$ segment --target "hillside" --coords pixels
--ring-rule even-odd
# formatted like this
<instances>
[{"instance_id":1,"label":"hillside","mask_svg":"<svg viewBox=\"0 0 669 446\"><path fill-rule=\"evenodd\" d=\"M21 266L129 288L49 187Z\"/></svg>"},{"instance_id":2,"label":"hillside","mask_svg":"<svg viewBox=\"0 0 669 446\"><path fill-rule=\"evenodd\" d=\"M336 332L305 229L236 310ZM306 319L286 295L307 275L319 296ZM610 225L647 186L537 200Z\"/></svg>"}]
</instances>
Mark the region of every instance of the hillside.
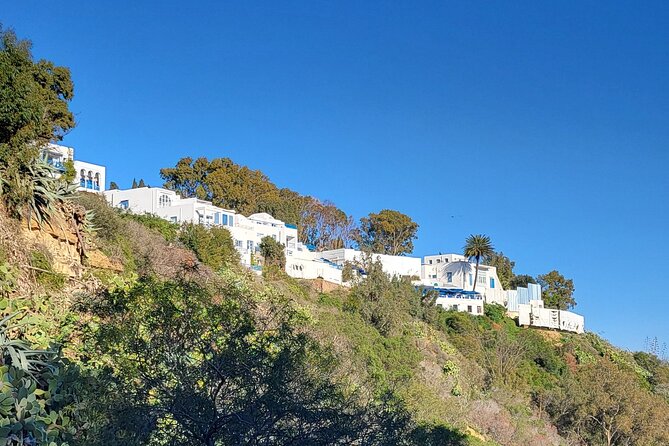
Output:
<instances>
[{"instance_id":1,"label":"hillside","mask_svg":"<svg viewBox=\"0 0 669 446\"><path fill-rule=\"evenodd\" d=\"M582 335L519 328L501 306L487 305L482 316L445 310L435 305L435 295L416 288L410 281L386 276L380 263L365 261L360 275L351 273L351 287L287 277L284 245L268 236L248 249L262 256L262 277L242 265L230 232L224 227L173 223L152 215L135 215L110 206L101 195L77 191L75 160L41 159L43 149L70 131L76 123L68 105L74 93L69 69L31 57L30 44L0 27L0 329L0 446L265 445L442 445L464 446L587 445L669 445L669 364L648 353L623 351L590 332ZM345 247L356 240L369 248L385 246L397 255L411 253L418 225L404 214L386 209L362 218L359 226L337 206L275 186L266 176L225 159L185 159L161 173L170 188L246 212L271 211L300 226L300 240L321 248ZM554 306L572 306L573 283L554 271L547 273L568 292L552 294ZM513 276L513 262L499 252L496 258L507 284L526 285L532 276ZM79 177L84 186L104 187L104 176ZM403 240L390 240L380 236L404 232ZM489 238L479 234L475 238L492 250ZM480 248L467 257L482 257Z\"/></svg>"},{"instance_id":2,"label":"hillside","mask_svg":"<svg viewBox=\"0 0 669 446\"><path fill-rule=\"evenodd\" d=\"M2 215L0 247L4 315L18 314L5 323L5 339L24 340L31 348L52 349L41 358L50 365L24 395L11 376L24 373L5 349L3 432L13 432L12 444L48 444L26 442L43 430L55 444L372 444L534 445L589 444L667 444L669 366L650 354L620 351L592 333L578 335L518 328L501 307L489 306L484 317L443 310L405 281L388 279L377 264L368 265L368 277L351 288L321 293L312 282L295 280L270 267L261 278L237 266L233 247L225 231L181 228L154 217L139 217L113 210L99 197L83 193L74 202L89 211L85 256L78 255L75 242L49 226L29 225ZM42 407L31 419L8 402L25 400L26 407Z\"/></svg>"}]
</instances>

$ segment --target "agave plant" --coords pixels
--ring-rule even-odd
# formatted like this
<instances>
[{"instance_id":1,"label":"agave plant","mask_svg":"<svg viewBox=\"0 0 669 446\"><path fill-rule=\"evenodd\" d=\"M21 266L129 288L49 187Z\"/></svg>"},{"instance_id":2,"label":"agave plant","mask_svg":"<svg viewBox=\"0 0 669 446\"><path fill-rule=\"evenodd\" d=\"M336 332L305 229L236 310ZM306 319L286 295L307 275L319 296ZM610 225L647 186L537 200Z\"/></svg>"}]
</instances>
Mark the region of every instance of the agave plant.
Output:
<instances>
[{"instance_id":1,"label":"agave plant","mask_svg":"<svg viewBox=\"0 0 669 446\"><path fill-rule=\"evenodd\" d=\"M52 368L47 360L54 356L55 352L49 350L33 349L24 341L20 339L15 339L10 335L19 329L22 323L12 323L22 312L16 312L6 316L0 320L0 365L10 365L23 371L32 376L34 374L39 373L46 368Z\"/></svg>"},{"instance_id":2,"label":"agave plant","mask_svg":"<svg viewBox=\"0 0 669 446\"><path fill-rule=\"evenodd\" d=\"M27 215L29 219L35 219L40 225L51 218L57 207L58 203L70 198L76 189L76 185L60 178L60 172L44 160L37 157L33 163L14 171L5 170L1 175L0 186L4 201L8 206L10 212L17 218Z\"/></svg>"}]
</instances>

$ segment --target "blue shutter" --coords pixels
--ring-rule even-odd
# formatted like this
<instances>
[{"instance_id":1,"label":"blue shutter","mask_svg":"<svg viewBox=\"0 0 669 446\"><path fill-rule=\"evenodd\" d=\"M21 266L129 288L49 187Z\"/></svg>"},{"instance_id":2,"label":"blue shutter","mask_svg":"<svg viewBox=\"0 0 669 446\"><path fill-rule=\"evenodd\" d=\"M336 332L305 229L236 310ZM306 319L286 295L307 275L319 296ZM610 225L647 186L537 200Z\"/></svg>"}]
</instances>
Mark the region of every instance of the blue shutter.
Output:
<instances>
[{"instance_id":1,"label":"blue shutter","mask_svg":"<svg viewBox=\"0 0 669 446\"><path fill-rule=\"evenodd\" d=\"M495 280L494 278L490 278L490 288L495 288Z\"/></svg>"},{"instance_id":2,"label":"blue shutter","mask_svg":"<svg viewBox=\"0 0 669 446\"><path fill-rule=\"evenodd\" d=\"M471 274L469 274L469 285L473 285L473 275Z\"/></svg>"}]
</instances>

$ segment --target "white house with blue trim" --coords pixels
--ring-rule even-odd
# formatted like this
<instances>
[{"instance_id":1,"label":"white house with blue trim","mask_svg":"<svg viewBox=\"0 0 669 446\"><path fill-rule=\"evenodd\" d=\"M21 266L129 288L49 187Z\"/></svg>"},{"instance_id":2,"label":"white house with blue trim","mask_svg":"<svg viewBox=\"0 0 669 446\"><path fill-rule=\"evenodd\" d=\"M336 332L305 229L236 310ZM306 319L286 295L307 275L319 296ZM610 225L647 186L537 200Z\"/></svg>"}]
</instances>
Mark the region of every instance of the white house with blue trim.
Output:
<instances>
[{"instance_id":1,"label":"white house with blue trim","mask_svg":"<svg viewBox=\"0 0 669 446\"><path fill-rule=\"evenodd\" d=\"M49 144L41 150L42 156L46 162L58 170L64 173L66 162L72 160L75 171L75 181L78 185L78 190L92 192L101 192L105 190L106 174L106 170L105 166L82 161L75 159L74 154L74 148L56 144Z\"/></svg>"},{"instance_id":2,"label":"white house with blue trim","mask_svg":"<svg viewBox=\"0 0 669 446\"><path fill-rule=\"evenodd\" d=\"M424 286L447 289L457 289L467 291L475 291L481 295L486 303L497 303L501 305L506 305L506 294L497 275L496 267L482 264L478 268L478 276L476 272L476 264L462 255L450 253L426 256L422 260L421 281ZM474 288L474 282L475 278L477 282Z\"/></svg>"},{"instance_id":3,"label":"white house with blue trim","mask_svg":"<svg viewBox=\"0 0 669 446\"><path fill-rule=\"evenodd\" d=\"M241 263L249 267L252 263L252 256L258 252L263 237L268 236L283 244L286 248L286 256L291 257L297 250L297 227L276 219L266 213L257 213L246 217L231 210L215 206L211 202L194 198L182 198L177 192L167 189L156 187L142 187L122 190L118 189L103 191L107 201L113 206L138 214L149 214L156 215L177 224L188 223L201 224L208 227L213 226L225 227L230 231L235 247L240 255Z\"/></svg>"}]
</instances>

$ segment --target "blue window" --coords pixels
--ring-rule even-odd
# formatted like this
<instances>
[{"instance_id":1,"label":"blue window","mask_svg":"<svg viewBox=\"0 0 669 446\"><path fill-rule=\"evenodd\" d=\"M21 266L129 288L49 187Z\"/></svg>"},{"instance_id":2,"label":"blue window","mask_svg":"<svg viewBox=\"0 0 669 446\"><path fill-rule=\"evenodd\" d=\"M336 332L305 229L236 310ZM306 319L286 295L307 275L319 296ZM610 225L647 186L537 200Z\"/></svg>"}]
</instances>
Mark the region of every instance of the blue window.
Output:
<instances>
[{"instance_id":1,"label":"blue window","mask_svg":"<svg viewBox=\"0 0 669 446\"><path fill-rule=\"evenodd\" d=\"M495 288L495 280L494 278L490 278L490 288Z\"/></svg>"},{"instance_id":2,"label":"blue window","mask_svg":"<svg viewBox=\"0 0 669 446\"><path fill-rule=\"evenodd\" d=\"M214 215L214 222L215 224L219 224L220 218L220 213L216 212Z\"/></svg>"},{"instance_id":3,"label":"blue window","mask_svg":"<svg viewBox=\"0 0 669 446\"><path fill-rule=\"evenodd\" d=\"M224 225L228 225L228 216L227 214L223 214L222 217L222 224Z\"/></svg>"},{"instance_id":4,"label":"blue window","mask_svg":"<svg viewBox=\"0 0 669 446\"><path fill-rule=\"evenodd\" d=\"M128 209L129 205L129 201L128 200L124 200L119 203L119 207L123 209Z\"/></svg>"},{"instance_id":5,"label":"blue window","mask_svg":"<svg viewBox=\"0 0 669 446\"><path fill-rule=\"evenodd\" d=\"M452 282L453 274L452 272L447 272L447 282L451 283Z\"/></svg>"},{"instance_id":6,"label":"blue window","mask_svg":"<svg viewBox=\"0 0 669 446\"><path fill-rule=\"evenodd\" d=\"M234 226L233 216L229 216L229 226Z\"/></svg>"},{"instance_id":7,"label":"blue window","mask_svg":"<svg viewBox=\"0 0 669 446\"><path fill-rule=\"evenodd\" d=\"M473 285L473 275L471 274L469 274L469 285Z\"/></svg>"}]
</instances>

